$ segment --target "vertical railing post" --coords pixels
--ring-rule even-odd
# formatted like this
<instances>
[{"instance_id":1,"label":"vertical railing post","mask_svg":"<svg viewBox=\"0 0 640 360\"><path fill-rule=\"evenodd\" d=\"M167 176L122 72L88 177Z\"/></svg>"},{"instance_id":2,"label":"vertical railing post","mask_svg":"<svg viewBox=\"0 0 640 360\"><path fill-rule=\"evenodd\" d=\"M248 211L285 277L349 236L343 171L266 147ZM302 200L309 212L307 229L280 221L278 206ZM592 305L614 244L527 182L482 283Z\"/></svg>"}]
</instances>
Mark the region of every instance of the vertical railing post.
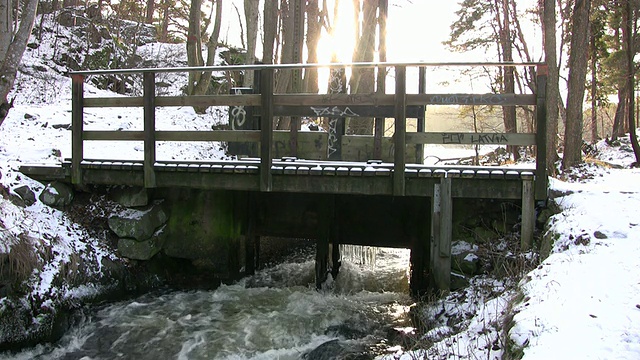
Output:
<instances>
[{"instance_id":1,"label":"vertical railing post","mask_svg":"<svg viewBox=\"0 0 640 360\"><path fill-rule=\"evenodd\" d=\"M152 188L156 187L156 179L154 167L156 160L155 107L155 73L151 72L143 72L143 99L144 121L144 160L143 164L144 178L144 186L147 188Z\"/></svg>"},{"instance_id":2,"label":"vertical railing post","mask_svg":"<svg viewBox=\"0 0 640 360\"><path fill-rule=\"evenodd\" d=\"M524 173L521 175L522 179L522 207L521 218L521 251L528 251L531 247L533 243L533 239L535 223L535 217L534 182L534 175L531 173Z\"/></svg>"},{"instance_id":3,"label":"vertical railing post","mask_svg":"<svg viewBox=\"0 0 640 360\"><path fill-rule=\"evenodd\" d=\"M432 216L431 268L433 273L432 278L434 282L433 287L439 290L447 291L450 289L451 277L451 251L452 229L452 207L451 184L451 178L446 176L446 174L442 174L439 183L434 184L434 190Z\"/></svg>"},{"instance_id":4,"label":"vertical railing post","mask_svg":"<svg viewBox=\"0 0 640 360\"><path fill-rule=\"evenodd\" d=\"M393 194L396 196L403 196L405 193L405 173L406 157L405 153L406 149L406 65L395 66L396 81L395 98L395 120L394 143L394 162L393 185Z\"/></svg>"},{"instance_id":5,"label":"vertical railing post","mask_svg":"<svg viewBox=\"0 0 640 360\"><path fill-rule=\"evenodd\" d=\"M273 68L264 68L260 70L261 84L261 120L260 128L261 132L260 151L261 164L260 171L260 191L272 191L272 177L271 168L272 164L273 130L273 92L274 72Z\"/></svg>"},{"instance_id":6,"label":"vertical railing post","mask_svg":"<svg viewBox=\"0 0 640 360\"><path fill-rule=\"evenodd\" d=\"M340 118L332 117L328 119L329 126L328 133L328 141L327 148L328 146L327 159L330 160L342 160L342 138L345 133L346 118L342 117ZM345 68L330 68L330 77L328 93L330 94L339 93L346 93L346 75Z\"/></svg>"},{"instance_id":7,"label":"vertical railing post","mask_svg":"<svg viewBox=\"0 0 640 360\"><path fill-rule=\"evenodd\" d=\"M547 199L547 185L548 181L547 172L547 114L546 89L548 70L547 65L539 65L536 69L536 158L535 199L542 200Z\"/></svg>"},{"instance_id":8,"label":"vertical railing post","mask_svg":"<svg viewBox=\"0 0 640 360\"><path fill-rule=\"evenodd\" d=\"M83 182L83 179L81 165L83 158L83 113L84 109L83 94L83 89L84 75L73 74L72 77L72 157L72 183L80 186Z\"/></svg>"},{"instance_id":9,"label":"vertical railing post","mask_svg":"<svg viewBox=\"0 0 640 360\"><path fill-rule=\"evenodd\" d=\"M422 66L419 67L418 92L420 94L426 94L426 67ZM425 132L426 128L425 119L425 105L420 106L420 115L417 119L417 132ZM416 163L420 164L424 164L424 152L425 144L416 144Z\"/></svg>"}]
</instances>

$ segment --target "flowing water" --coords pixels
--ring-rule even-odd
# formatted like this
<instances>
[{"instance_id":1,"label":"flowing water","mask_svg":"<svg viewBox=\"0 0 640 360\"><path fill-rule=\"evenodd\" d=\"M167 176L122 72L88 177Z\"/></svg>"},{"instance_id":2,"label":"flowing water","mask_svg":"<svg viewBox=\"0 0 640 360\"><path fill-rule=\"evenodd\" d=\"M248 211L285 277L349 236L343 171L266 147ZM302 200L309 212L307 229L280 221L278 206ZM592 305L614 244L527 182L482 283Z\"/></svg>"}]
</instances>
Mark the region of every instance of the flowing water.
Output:
<instances>
[{"instance_id":1,"label":"flowing water","mask_svg":"<svg viewBox=\"0 0 640 360\"><path fill-rule=\"evenodd\" d=\"M333 339L338 339L363 344L374 344L383 341L389 328L407 327L407 310L412 301L408 295L408 251L387 249L362 250L345 248L343 253L354 262L343 259L340 274L334 282L331 278L322 291L316 291L314 284L314 263L308 255L305 260L288 261L260 272L233 285L224 285L213 291L176 291L147 295L134 299L87 310L78 325L74 326L60 341L52 345L41 345L10 357L18 359L160 359L300 359L304 354Z\"/></svg>"}]
</instances>

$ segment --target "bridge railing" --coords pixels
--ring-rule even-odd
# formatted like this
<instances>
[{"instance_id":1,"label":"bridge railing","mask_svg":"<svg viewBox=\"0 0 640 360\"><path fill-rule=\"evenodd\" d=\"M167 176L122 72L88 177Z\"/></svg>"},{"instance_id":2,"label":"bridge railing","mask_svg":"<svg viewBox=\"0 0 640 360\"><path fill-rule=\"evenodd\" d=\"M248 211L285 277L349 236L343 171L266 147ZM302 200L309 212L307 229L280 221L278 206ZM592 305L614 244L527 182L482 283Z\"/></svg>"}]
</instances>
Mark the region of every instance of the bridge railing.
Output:
<instances>
[{"instance_id":1,"label":"bridge railing","mask_svg":"<svg viewBox=\"0 0 640 360\"><path fill-rule=\"evenodd\" d=\"M258 143L260 160L260 191L271 191L273 176L271 170L274 158L274 137L288 137L292 154L296 156L299 122L286 134L274 130L274 116L311 116L337 118L366 116L376 118L374 134L365 141L373 141L374 157L380 155L384 133L383 123L386 117L394 117L394 134L389 140L393 149L403 149L415 145L418 160L422 159L423 144L466 144L536 146L535 192L538 199L546 198L546 106L545 101L546 65L538 63L353 63L349 64L307 64L253 65L152 69L130 69L72 72L72 181L80 185L83 181L84 141L144 141L143 169L145 187L156 187L156 146L158 141L213 141ZM424 68L445 66L521 67L535 67L537 91L533 94L426 94L424 88ZM424 108L428 105L480 105L513 106L526 105L535 107L535 133L499 133L427 132L424 125ZM395 85L393 94L384 93L350 94L341 93L309 94L274 93L276 71L311 68L346 69L371 68L395 73ZM212 130L200 131L186 130L178 131L158 130L156 126L156 107L187 106L206 107L210 106L253 107L259 116L259 130ZM227 72L232 71L253 71L260 79L258 93L191 96L157 96L156 91L156 75L162 73L186 73L191 71ZM84 130L84 109L93 107L143 107L143 131ZM117 97L85 97L83 86L88 75L142 74L143 96ZM405 191L407 157L404 151L393 151L393 194L404 195ZM421 81L417 94L407 94L407 68L419 68ZM342 143L360 141L368 138L347 136L342 129L333 134L343 136ZM417 132L407 132L407 118L418 118ZM330 132L328 142L336 141Z\"/></svg>"}]
</instances>

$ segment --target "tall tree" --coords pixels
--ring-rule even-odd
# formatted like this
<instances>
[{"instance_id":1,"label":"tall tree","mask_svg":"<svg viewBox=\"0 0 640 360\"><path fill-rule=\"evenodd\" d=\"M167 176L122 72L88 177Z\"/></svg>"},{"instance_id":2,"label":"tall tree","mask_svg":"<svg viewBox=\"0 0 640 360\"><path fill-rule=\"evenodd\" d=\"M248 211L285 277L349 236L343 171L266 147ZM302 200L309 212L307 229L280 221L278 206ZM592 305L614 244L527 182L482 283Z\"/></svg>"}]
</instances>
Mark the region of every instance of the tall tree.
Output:
<instances>
[{"instance_id":1,"label":"tall tree","mask_svg":"<svg viewBox=\"0 0 640 360\"><path fill-rule=\"evenodd\" d=\"M264 1L264 17L263 21L264 35L263 51L262 62L266 64L271 64L274 62L275 44L277 34L278 18L278 1Z\"/></svg>"},{"instance_id":2,"label":"tall tree","mask_svg":"<svg viewBox=\"0 0 640 360\"><path fill-rule=\"evenodd\" d=\"M582 156L581 152L582 146L583 122L583 108L588 57L588 48L590 20L591 0L575 0L573 15L573 30L571 36L571 50L569 56L568 92L567 99L567 119L565 129L565 142L563 160L563 169L566 170L582 161Z\"/></svg>"},{"instance_id":3,"label":"tall tree","mask_svg":"<svg viewBox=\"0 0 640 360\"><path fill-rule=\"evenodd\" d=\"M307 30L306 37L307 59L307 63L318 63L318 58L317 47L321 36L322 22L322 18L323 14L320 12L318 0L308 0L306 8ZM317 93L319 89L318 80L318 70L315 68L307 68L305 72L303 84L304 91L308 93Z\"/></svg>"},{"instance_id":4,"label":"tall tree","mask_svg":"<svg viewBox=\"0 0 640 360\"><path fill-rule=\"evenodd\" d=\"M189 66L212 66L214 63L216 50L218 46L218 42L221 25L222 4L222 0L215 0L216 11L213 30L207 42L207 58L205 63L202 52L201 6L201 0L192 0L189 19L189 30L187 38L187 60ZM211 71L193 71L189 73L189 81L186 92L190 95L201 95L206 93L209 88L212 75ZM206 109L195 108L199 112L204 112Z\"/></svg>"},{"instance_id":5,"label":"tall tree","mask_svg":"<svg viewBox=\"0 0 640 360\"><path fill-rule=\"evenodd\" d=\"M245 64L253 65L256 60L256 54L255 56L257 42L259 14L259 0L244 0L244 10L246 23L247 49ZM250 71L245 74L243 87L244 86L248 87L253 85L253 72Z\"/></svg>"},{"instance_id":6,"label":"tall tree","mask_svg":"<svg viewBox=\"0 0 640 360\"><path fill-rule=\"evenodd\" d=\"M627 88L631 89L635 89L634 81L636 73L634 59L636 52L634 44L634 40L637 34L635 30L637 25L636 10L631 0L626 0L625 9L623 19L623 40L625 45L625 49L627 57L627 68L626 70ZM634 108L635 95L632 90L628 97L627 110L628 108L627 118L629 130L629 135L636 160L634 164L636 167L640 167L640 145L637 138Z\"/></svg>"},{"instance_id":7,"label":"tall tree","mask_svg":"<svg viewBox=\"0 0 640 360\"><path fill-rule=\"evenodd\" d=\"M377 16L378 6L378 1L370 0L353 0L353 4L356 24L356 39L355 48L352 59L355 62L373 62L376 48L375 37L376 39L376 28L378 24ZM350 81L350 93L371 93L375 92L375 73L373 68L360 68L358 69L353 69ZM350 118L348 132L357 135L369 135L373 133L373 118Z\"/></svg>"},{"instance_id":8,"label":"tall tree","mask_svg":"<svg viewBox=\"0 0 640 360\"><path fill-rule=\"evenodd\" d=\"M281 23L280 34L282 43L280 57L280 63L292 63L294 54L294 33L293 29L295 25L295 7L292 0L281 0ZM276 74L275 85L275 93L284 93L290 91L292 87L292 82L293 74L291 70L287 69L282 69ZM285 117L276 120L275 128L280 130L289 129L291 122L291 117Z\"/></svg>"},{"instance_id":9,"label":"tall tree","mask_svg":"<svg viewBox=\"0 0 640 360\"><path fill-rule=\"evenodd\" d=\"M559 88L559 71L557 55L556 28L556 8L554 0L541 0L544 50L545 60L548 67L548 73L546 97L547 109L547 146L546 153L547 163L546 165L548 174L553 175L557 172L555 164L559 158L557 150L558 144L558 127L559 101L560 97Z\"/></svg>"},{"instance_id":10,"label":"tall tree","mask_svg":"<svg viewBox=\"0 0 640 360\"><path fill-rule=\"evenodd\" d=\"M15 34L11 31L8 33L12 34L12 38L7 47L0 49L0 61L2 61L0 68L0 125L2 124L14 102L8 100L8 96L14 85L18 69L20 63L35 22L38 4L38 0L25 0L24 6L22 7L20 17L20 23ZM11 11L11 2L7 0L2 0L6 10ZM0 23L4 30L8 25L11 29L11 25Z\"/></svg>"},{"instance_id":11,"label":"tall tree","mask_svg":"<svg viewBox=\"0 0 640 360\"><path fill-rule=\"evenodd\" d=\"M513 62L513 46L509 0L494 0L496 11L495 13L499 31L499 42L502 53L502 61L507 62ZM516 110L515 106L503 106L503 121L506 133L517 133L516 114ZM508 66L501 68L503 79L503 92L507 94L511 94L515 93L515 76L513 67ZM509 147L508 149L513 155L515 161L519 159L518 147Z\"/></svg>"}]
</instances>

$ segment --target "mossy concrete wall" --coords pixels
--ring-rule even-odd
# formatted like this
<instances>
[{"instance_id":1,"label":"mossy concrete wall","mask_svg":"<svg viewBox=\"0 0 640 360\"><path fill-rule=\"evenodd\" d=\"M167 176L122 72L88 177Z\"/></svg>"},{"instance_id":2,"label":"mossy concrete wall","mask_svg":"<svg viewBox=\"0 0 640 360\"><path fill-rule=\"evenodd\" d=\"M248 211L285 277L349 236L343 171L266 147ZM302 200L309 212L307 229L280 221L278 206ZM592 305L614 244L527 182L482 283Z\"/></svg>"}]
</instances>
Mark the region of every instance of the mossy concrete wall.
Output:
<instances>
[{"instance_id":1,"label":"mossy concrete wall","mask_svg":"<svg viewBox=\"0 0 640 360\"><path fill-rule=\"evenodd\" d=\"M212 271L218 277L222 279L231 279L236 278L240 275L240 271L245 264L245 240L247 217L240 209L246 209L247 194L230 191L209 191L190 189L169 189L161 191L155 196L164 198L169 219L166 226L166 239L163 249L164 253L171 257L189 259L199 269Z\"/></svg>"}]
</instances>

